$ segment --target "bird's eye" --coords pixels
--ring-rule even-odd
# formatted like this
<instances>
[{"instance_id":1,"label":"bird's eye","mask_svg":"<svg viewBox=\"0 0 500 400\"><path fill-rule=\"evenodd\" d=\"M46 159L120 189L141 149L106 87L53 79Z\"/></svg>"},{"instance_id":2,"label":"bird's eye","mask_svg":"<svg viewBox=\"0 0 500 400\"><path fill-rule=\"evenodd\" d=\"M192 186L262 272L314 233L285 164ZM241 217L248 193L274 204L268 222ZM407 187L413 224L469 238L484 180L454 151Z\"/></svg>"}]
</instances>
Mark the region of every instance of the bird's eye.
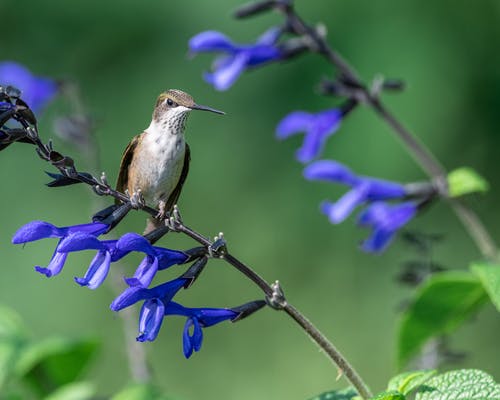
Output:
<instances>
[{"instance_id":1,"label":"bird's eye","mask_svg":"<svg viewBox=\"0 0 500 400\"><path fill-rule=\"evenodd\" d=\"M167 105L172 107L176 107L177 106L177 102L176 104L172 99L168 98L167 101Z\"/></svg>"}]
</instances>

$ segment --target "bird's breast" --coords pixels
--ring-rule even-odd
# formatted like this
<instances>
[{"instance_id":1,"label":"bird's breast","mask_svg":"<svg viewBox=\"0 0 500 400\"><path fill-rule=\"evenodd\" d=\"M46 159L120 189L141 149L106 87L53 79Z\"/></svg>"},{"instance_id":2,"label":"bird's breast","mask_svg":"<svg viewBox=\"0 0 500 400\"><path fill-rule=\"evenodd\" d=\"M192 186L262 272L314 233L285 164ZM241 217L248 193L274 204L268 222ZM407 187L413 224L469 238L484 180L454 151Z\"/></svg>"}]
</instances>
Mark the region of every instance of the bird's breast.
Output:
<instances>
[{"instance_id":1,"label":"bird's breast","mask_svg":"<svg viewBox=\"0 0 500 400\"><path fill-rule=\"evenodd\" d=\"M132 168L137 172L129 184L129 191L133 192L140 189L147 203L156 206L160 200L166 201L177 185L180 178L183 166L186 146L183 135L174 135L166 133L162 135L150 135L150 133L146 132L140 146L132 162Z\"/></svg>"}]
</instances>

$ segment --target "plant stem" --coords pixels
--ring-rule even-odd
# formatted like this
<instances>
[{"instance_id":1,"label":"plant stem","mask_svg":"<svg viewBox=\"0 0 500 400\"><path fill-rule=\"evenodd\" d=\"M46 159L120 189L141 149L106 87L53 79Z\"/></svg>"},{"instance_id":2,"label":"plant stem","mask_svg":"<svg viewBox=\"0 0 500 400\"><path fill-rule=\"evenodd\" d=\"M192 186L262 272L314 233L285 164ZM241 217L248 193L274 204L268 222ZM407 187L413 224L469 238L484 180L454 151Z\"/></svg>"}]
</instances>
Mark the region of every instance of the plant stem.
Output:
<instances>
[{"instance_id":1,"label":"plant stem","mask_svg":"<svg viewBox=\"0 0 500 400\"><path fill-rule=\"evenodd\" d=\"M344 375L349 382L351 383L358 393L363 399L368 399L372 397L371 391L354 368L335 347L332 343L328 341L324 335L302 314L294 307L288 303L284 306L284 310L289 316L293 318L296 323L300 325L309 336L328 356L338 367L340 374Z\"/></svg>"},{"instance_id":2,"label":"plant stem","mask_svg":"<svg viewBox=\"0 0 500 400\"><path fill-rule=\"evenodd\" d=\"M290 27L296 34L306 36L314 43L314 50L323 56L333 65L360 91L364 102L376 112L393 131L402 142L408 153L412 155L416 162L433 180L437 187L438 191L448 203L463 225L469 235L481 253L485 258L494 262L500 262L500 257L497 245L479 217L459 199L449 198L447 194L447 172L426 146L401 123L385 106L376 94L372 94L358 76L354 69L338 52L334 51L323 37L319 35L317 31L303 21L296 13L292 6L277 7L279 11L284 13Z\"/></svg>"}]
</instances>

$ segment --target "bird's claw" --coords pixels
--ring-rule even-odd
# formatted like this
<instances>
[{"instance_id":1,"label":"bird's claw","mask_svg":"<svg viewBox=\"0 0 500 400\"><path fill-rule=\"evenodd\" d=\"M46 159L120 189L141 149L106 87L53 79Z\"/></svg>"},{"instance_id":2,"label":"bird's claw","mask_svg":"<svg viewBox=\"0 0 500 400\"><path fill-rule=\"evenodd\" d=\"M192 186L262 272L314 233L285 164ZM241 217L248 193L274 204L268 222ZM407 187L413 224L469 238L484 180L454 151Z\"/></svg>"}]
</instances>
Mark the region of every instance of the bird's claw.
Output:
<instances>
[{"instance_id":1,"label":"bird's claw","mask_svg":"<svg viewBox=\"0 0 500 400\"><path fill-rule=\"evenodd\" d=\"M155 215L155 219L162 221L168 219L169 219L170 216L167 210L166 209L166 204L164 201L160 201L158 205L159 210L156 216Z\"/></svg>"},{"instance_id":2,"label":"bird's claw","mask_svg":"<svg viewBox=\"0 0 500 400\"><path fill-rule=\"evenodd\" d=\"M165 217L164 215L164 220L165 224L169 229L171 231L175 232L179 232L179 227L183 224L179 209L177 205L174 205L174 206L171 213L166 213ZM160 214L161 212L161 206L160 204Z\"/></svg>"},{"instance_id":3,"label":"bird's claw","mask_svg":"<svg viewBox=\"0 0 500 400\"><path fill-rule=\"evenodd\" d=\"M227 243L222 232L220 232L219 235L215 236L214 239L213 243L209 246L208 247L208 255L212 258L223 258L224 256L227 252Z\"/></svg>"},{"instance_id":4,"label":"bird's claw","mask_svg":"<svg viewBox=\"0 0 500 400\"><path fill-rule=\"evenodd\" d=\"M129 197L132 208L137 209L143 208L146 205L145 200L140 189L139 189L131 195Z\"/></svg>"}]
</instances>

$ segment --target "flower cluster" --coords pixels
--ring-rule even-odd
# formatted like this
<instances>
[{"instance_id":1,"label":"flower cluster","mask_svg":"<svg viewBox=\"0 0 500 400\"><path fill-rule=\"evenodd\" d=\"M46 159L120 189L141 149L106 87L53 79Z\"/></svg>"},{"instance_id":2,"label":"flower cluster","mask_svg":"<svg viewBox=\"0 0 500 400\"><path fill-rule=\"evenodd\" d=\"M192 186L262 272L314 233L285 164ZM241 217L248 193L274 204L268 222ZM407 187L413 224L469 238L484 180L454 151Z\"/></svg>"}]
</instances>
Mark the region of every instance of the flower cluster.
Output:
<instances>
[{"instance_id":1,"label":"flower cluster","mask_svg":"<svg viewBox=\"0 0 500 400\"><path fill-rule=\"evenodd\" d=\"M309 180L319 180L342 184L351 188L345 195L335 202L326 201L322 203L321 210L333 224L341 223L359 206L369 205L358 215L358 225L372 228L372 235L362 243L362 249L369 252L381 252L387 247L397 230L414 217L418 208L418 203L413 200L404 201L398 204L388 204L387 200L403 200L417 195L412 189L401 184L363 176L356 175L350 169L338 162L327 160L322 160L310 164L304 171L304 177Z\"/></svg>"},{"instance_id":2,"label":"flower cluster","mask_svg":"<svg viewBox=\"0 0 500 400\"><path fill-rule=\"evenodd\" d=\"M371 228L373 233L361 244L361 249L368 252L379 253L386 249L398 230L410 221L417 213L420 208L437 194L430 183L422 186L415 192L415 185L406 185L354 174L349 168L333 160L318 160L321 156L328 138L338 130L343 120L363 101L362 90L349 76L341 73L336 79L323 81L320 87L324 94L339 96L344 100L340 106L313 113L301 110L291 112L280 121L276 128L277 139L283 140L300 133L304 134L303 143L296 153L296 159L303 164L311 163L305 166L304 175L307 180L320 180L347 185L351 189L336 202L323 202L320 209L334 225L345 220L357 207L365 207L358 216L357 221L360 226ZM205 79L219 90L227 90L245 70L252 67L286 59L308 50L315 52L323 50L312 43L311 37L322 34L298 27L301 21L286 19L285 28L272 28L250 45L236 45L230 39L218 32L211 31L199 33L189 41L190 52L214 52L223 53L214 62L212 74L205 74ZM286 10L286 3L274 2L257 2L240 8L235 15L240 18L251 16L275 9ZM294 38L279 42L283 33L292 34ZM381 88L390 87L383 82ZM285 12L287 19L291 17Z\"/></svg>"},{"instance_id":3,"label":"flower cluster","mask_svg":"<svg viewBox=\"0 0 500 400\"><path fill-rule=\"evenodd\" d=\"M12 240L13 244L22 244L47 238L58 238L59 242L47 267L36 266L35 270L47 277L52 277L61 273L69 253L78 251L89 250L97 251L84 276L74 278L77 284L96 290L105 280L109 272L111 264L121 259L131 252L138 252L146 254L132 277L123 279L128 286L111 304L111 310L118 311L142 301L143 303L140 315L138 341L152 341L156 339L164 317L170 315L179 315L187 317L183 338L184 355L189 358L194 351L200 350L202 339L202 329L227 320L234 321L242 315L238 309L188 308L172 301L179 290L190 286L206 264L207 258L197 253L180 251L154 246L144 237L135 233L127 233L117 240L100 240L98 237L110 231L110 226L100 222L96 222L65 227L57 227L45 221L33 221L20 228L14 235ZM159 270L164 270L174 265L181 265L194 260L192 266L180 277L151 288L148 288ZM193 326L193 334L189 333Z\"/></svg>"},{"instance_id":4,"label":"flower cluster","mask_svg":"<svg viewBox=\"0 0 500 400\"><path fill-rule=\"evenodd\" d=\"M259 37L255 44L238 45L233 42L226 36L219 32L213 31L209 31L203 32L193 37L189 42L189 48L192 53L207 52L223 53L216 58L213 64L213 73L204 73L204 79L218 90L227 90L237 79L244 71L252 67L256 67L270 62L280 60L282 54L276 43L281 33L280 28L271 28Z\"/></svg>"}]
</instances>

